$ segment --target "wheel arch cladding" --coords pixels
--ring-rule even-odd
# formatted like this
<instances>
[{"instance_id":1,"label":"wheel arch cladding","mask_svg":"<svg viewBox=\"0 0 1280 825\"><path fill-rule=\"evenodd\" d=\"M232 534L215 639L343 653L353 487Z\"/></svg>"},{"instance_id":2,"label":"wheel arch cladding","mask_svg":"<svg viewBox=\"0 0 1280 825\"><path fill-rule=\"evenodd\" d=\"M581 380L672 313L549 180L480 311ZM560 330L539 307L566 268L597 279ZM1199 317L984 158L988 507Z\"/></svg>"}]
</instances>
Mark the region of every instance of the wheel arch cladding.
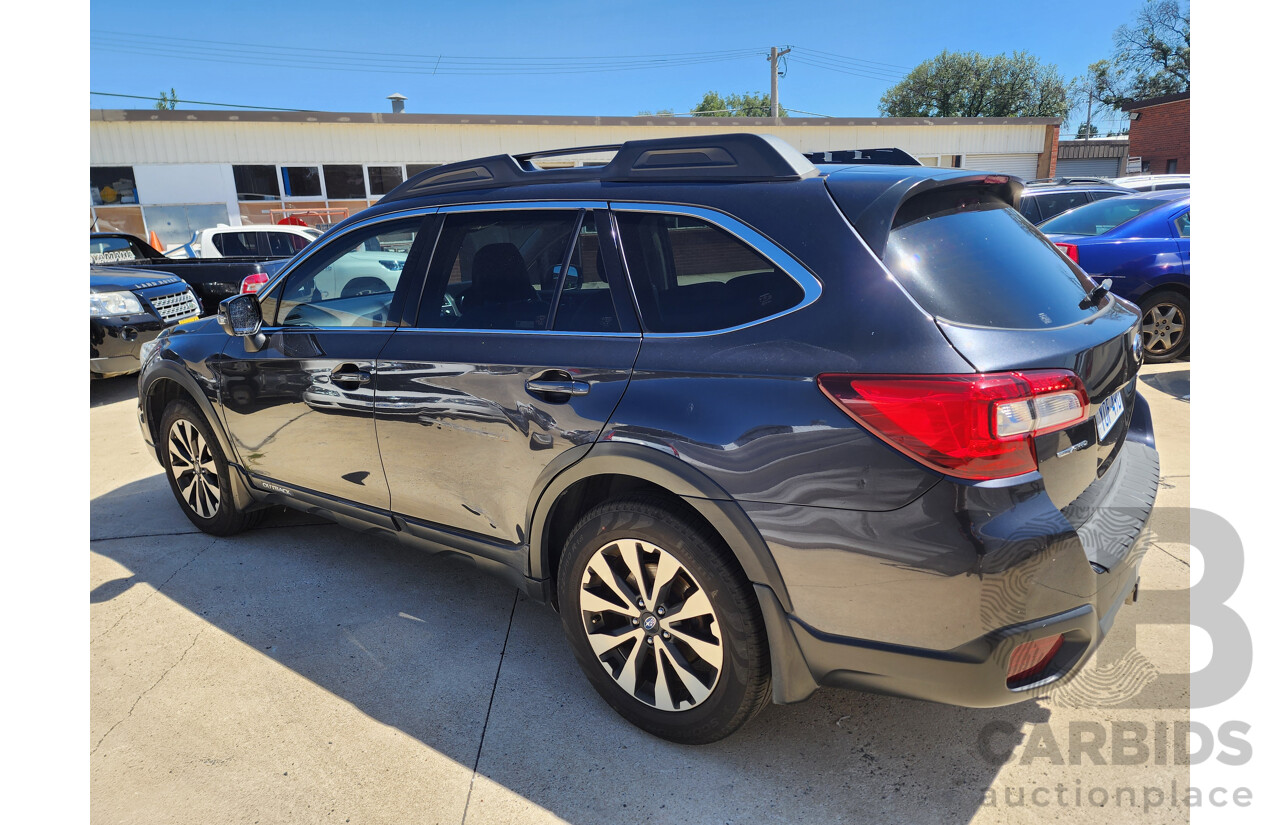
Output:
<instances>
[{"instance_id":1,"label":"wheel arch cladding","mask_svg":"<svg viewBox=\"0 0 1280 825\"><path fill-rule=\"evenodd\" d=\"M557 476L543 492L534 509L530 532L530 575L537 580L555 578L561 550L574 525L588 511L601 502L624 495L647 493L667 498L679 514L706 525L724 545L752 583L768 586L787 610L791 605L777 567L762 537L742 508L710 479L683 462L656 449L630 444L598 444L588 456Z\"/></svg>"}]
</instances>

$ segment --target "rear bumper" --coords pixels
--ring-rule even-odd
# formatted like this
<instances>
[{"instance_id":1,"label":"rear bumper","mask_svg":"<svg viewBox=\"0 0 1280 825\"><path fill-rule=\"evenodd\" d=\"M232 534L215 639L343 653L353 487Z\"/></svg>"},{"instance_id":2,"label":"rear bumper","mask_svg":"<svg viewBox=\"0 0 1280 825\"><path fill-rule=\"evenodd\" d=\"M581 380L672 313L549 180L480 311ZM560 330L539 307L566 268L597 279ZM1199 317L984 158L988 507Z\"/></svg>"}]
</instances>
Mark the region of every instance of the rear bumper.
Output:
<instances>
[{"instance_id":1,"label":"rear bumper","mask_svg":"<svg viewBox=\"0 0 1280 825\"><path fill-rule=\"evenodd\" d=\"M803 701L819 686L865 690L970 707L992 707L1020 702L1078 674L1103 639L1120 609L1136 588L1159 476L1158 453L1135 433L1113 466L1114 477L1107 494L1086 511L1029 510L1030 519L1015 517L1016 508L972 528L984 536L983 552L971 559L971 567L929 559L929 577L917 580L918 599L910 599L898 585L911 572L899 563L880 587L844 589L873 604L877 593L890 588L897 607L889 611L879 602L873 615L852 604L844 613L849 625L875 627L881 637L870 639L820 629L802 618L802 604L788 614L768 587L756 585L774 654L775 702ZM1007 679L1011 655L1019 644L1058 634L1064 636L1061 648L1039 673L1011 685ZM916 639L947 641L967 626L979 631L946 646L911 643ZM793 602L804 597L783 570ZM841 591L829 574L824 580L829 593ZM812 552L812 561L831 567L831 562Z\"/></svg>"}]
</instances>

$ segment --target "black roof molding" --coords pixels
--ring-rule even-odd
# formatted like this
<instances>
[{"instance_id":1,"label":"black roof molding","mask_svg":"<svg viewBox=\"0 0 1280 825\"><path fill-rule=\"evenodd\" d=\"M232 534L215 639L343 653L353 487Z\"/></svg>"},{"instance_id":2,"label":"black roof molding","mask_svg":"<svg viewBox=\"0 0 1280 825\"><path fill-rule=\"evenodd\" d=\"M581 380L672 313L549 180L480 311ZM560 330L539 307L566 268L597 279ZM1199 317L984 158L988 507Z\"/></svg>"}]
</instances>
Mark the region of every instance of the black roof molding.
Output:
<instances>
[{"instance_id":1,"label":"black roof molding","mask_svg":"<svg viewBox=\"0 0 1280 825\"><path fill-rule=\"evenodd\" d=\"M841 164L869 164L921 166L920 162L913 156L903 150L893 147L843 150L832 150L823 152L805 153L805 157L814 163Z\"/></svg>"},{"instance_id":2,"label":"black roof molding","mask_svg":"<svg viewBox=\"0 0 1280 825\"><path fill-rule=\"evenodd\" d=\"M692 182L703 181L746 182L791 181L817 176L817 170L807 158L787 142L775 136L746 133L733 133L630 141L617 145L580 147L513 155L498 155L438 167L419 173L384 196L382 202L438 193L529 184L596 180L610 182ZM533 162L535 158L614 151L613 160L602 166L549 169L538 169Z\"/></svg>"}]
</instances>

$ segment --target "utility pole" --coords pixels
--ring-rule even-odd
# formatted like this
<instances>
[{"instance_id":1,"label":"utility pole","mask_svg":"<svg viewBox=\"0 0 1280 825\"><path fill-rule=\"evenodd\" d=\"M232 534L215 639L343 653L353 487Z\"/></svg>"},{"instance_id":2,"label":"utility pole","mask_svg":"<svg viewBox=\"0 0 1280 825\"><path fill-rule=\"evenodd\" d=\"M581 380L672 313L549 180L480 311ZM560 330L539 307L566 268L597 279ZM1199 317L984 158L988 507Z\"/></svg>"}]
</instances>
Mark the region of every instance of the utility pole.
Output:
<instances>
[{"instance_id":1,"label":"utility pole","mask_svg":"<svg viewBox=\"0 0 1280 825\"><path fill-rule=\"evenodd\" d=\"M1088 141L1091 136L1092 128L1091 118L1092 106L1092 89L1090 88L1088 95L1088 101L1085 132L1085 140Z\"/></svg>"},{"instance_id":2,"label":"utility pole","mask_svg":"<svg viewBox=\"0 0 1280 825\"><path fill-rule=\"evenodd\" d=\"M778 47L771 47L769 58L770 64L770 74L771 78L770 85L770 107L771 117L775 124L780 123L778 96L778 71L777 69L778 59L791 51L791 47L779 52Z\"/></svg>"}]
</instances>

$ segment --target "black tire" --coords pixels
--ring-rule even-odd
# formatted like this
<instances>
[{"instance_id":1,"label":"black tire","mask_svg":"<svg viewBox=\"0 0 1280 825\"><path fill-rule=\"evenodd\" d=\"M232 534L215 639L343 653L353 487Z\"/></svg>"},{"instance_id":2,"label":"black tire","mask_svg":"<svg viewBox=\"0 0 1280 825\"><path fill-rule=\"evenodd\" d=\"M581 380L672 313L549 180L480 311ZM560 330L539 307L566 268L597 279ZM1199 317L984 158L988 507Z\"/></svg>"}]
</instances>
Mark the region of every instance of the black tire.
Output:
<instances>
[{"instance_id":1,"label":"black tire","mask_svg":"<svg viewBox=\"0 0 1280 825\"><path fill-rule=\"evenodd\" d=\"M637 497L605 502L587 513L571 532L560 561L557 586L563 626L578 663L597 692L624 718L653 735L681 744L703 744L722 739L737 730L767 705L771 695L770 660L762 616L753 589L738 564L714 534L674 513L660 497ZM638 588L633 574L622 573L608 586L595 570L634 570L622 556L631 547L644 580ZM625 609L584 610L583 601L599 607L597 594L608 592L616 605L624 590L633 600ZM598 655L589 637L588 623L592 640L608 648L616 637L626 640ZM646 589L657 603L640 608ZM664 586L655 581L660 574L668 576ZM705 598L709 612L696 606ZM625 689L619 678L632 684L632 690ZM711 651L706 659L698 651Z\"/></svg>"},{"instance_id":2,"label":"black tire","mask_svg":"<svg viewBox=\"0 0 1280 825\"><path fill-rule=\"evenodd\" d=\"M202 531L216 536L229 536L256 525L263 518L264 510L245 512L236 505L232 491L229 466L215 436L201 412L187 400L175 400L164 409L158 433L160 453L171 489L179 505L189 520Z\"/></svg>"},{"instance_id":3,"label":"black tire","mask_svg":"<svg viewBox=\"0 0 1280 825\"><path fill-rule=\"evenodd\" d=\"M1169 291L1161 291L1152 294L1143 299L1140 305L1142 316L1141 324L1143 341L1144 360L1149 363L1164 363L1182 357L1189 348L1189 299L1181 293Z\"/></svg>"}]
</instances>

